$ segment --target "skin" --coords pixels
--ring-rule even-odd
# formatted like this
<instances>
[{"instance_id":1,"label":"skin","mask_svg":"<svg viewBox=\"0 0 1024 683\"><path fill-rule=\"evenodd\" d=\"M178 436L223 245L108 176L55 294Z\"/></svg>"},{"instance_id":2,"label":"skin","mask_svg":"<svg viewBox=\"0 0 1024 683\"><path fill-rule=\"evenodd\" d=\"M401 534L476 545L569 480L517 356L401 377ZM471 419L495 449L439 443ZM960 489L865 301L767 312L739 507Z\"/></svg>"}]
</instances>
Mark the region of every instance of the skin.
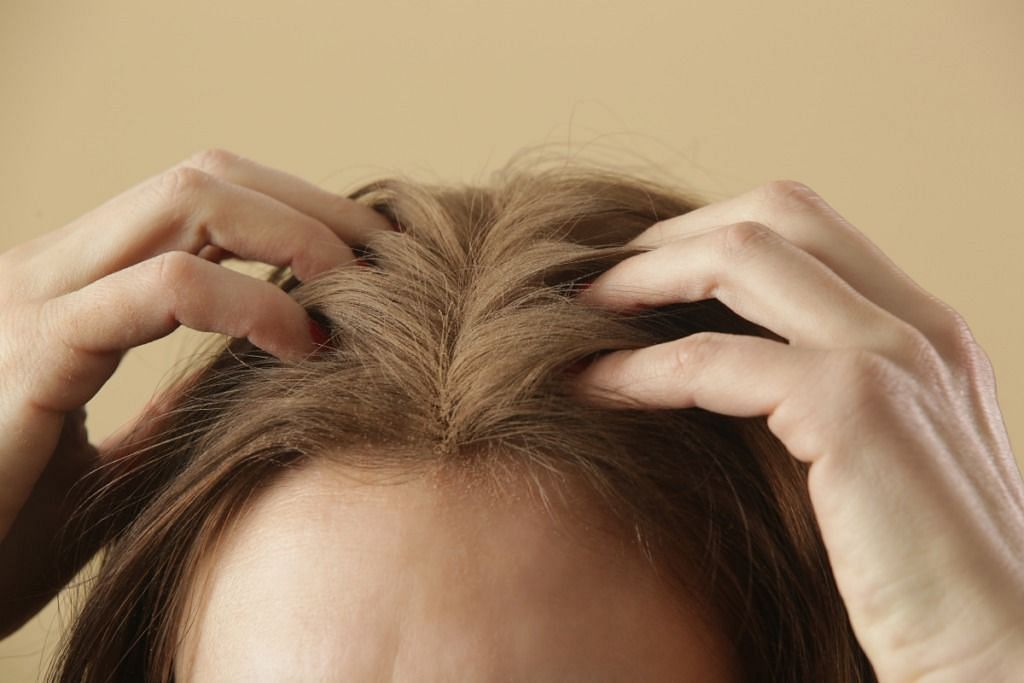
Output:
<instances>
[{"instance_id":1,"label":"skin","mask_svg":"<svg viewBox=\"0 0 1024 683\"><path fill-rule=\"evenodd\" d=\"M858 638L882 681L1019 680L1024 661L1024 488L999 408L992 366L961 315L909 279L866 237L808 187L782 180L653 225L631 244L649 248L602 274L581 296L581 303L618 310L716 297L738 313L783 336L788 342L704 332L645 349L608 353L580 374L578 385L582 399L649 409L698 407L734 416L768 416L768 425L798 459L810 464L810 493L835 577ZM9 633L43 606L79 567L53 574L57 550L49 543L76 501L63 495L90 468L115 458L131 424L95 448L85 432L83 407L113 373L127 349L164 336L180 325L242 337L288 361L315 351L305 314L288 295L271 285L217 266L228 255L288 265L303 279L353 260L350 245L389 225L379 214L295 178L217 149L198 155L111 200L67 226L0 254L0 595L9 596L0 612L0 633ZM165 402L158 400L142 412L159 416Z\"/></svg>"},{"instance_id":2,"label":"skin","mask_svg":"<svg viewBox=\"0 0 1024 683\"><path fill-rule=\"evenodd\" d=\"M228 256L290 266L301 281L355 260L350 244L363 244L372 232L392 229L387 219L373 210L290 175L217 149L201 152L130 189L65 226L0 254L0 596L0 637L12 632L40 609L83 567L87 553L80 558L61 558L53 540L78 502L72 484L99 464L118 458L118 446L142 415L160 416L168 395L149 404L138 417L97 446L91 445L85 426L85 405L112 375L127 350L168 335L180 325L242 338L285 360L297 361L317 350L304 309L285 292L269 283L216 265Z\"/></svg>"},{"instance_id":3,"label":"skin","mask_svg":"<svg viewBox=\"0 0 1024 683\"><path fill-rule=\"evenodd\" d=\"M423 475L395 483L360 474L359 480L336 465L326 462L294 472L267 490L204 559L189 593L174 676L180 681L491 680L525 681L678 680L681 671L691 680L721 683L740 680L730 668L729 643L693 606L660 582L637 550L606 534L583 529L562 513L547 514L534 496L516 495L493 498L477 487L454 486Z\"/></svg>"},{"instance_id":4,"label":"skin","mask_svg":"<svg viewBox=\"0 0 1024 683\"><path fill-rule=\"evenodd\" d=\"M960 315L919 286L809 187L784 180L655 224L629 244L648 249L601 274L580 297L584 303L618 309L717 298L742 316L784 337L789 343L747 336L704 332L644 349L609 353L584 370L577 385L582 396L610 405L631 405L650 409L698 407L735 416L768 416L768 426L795 457L810 464L809 491L834 574L857 637L882 681L1021 680L1024 666L1024 487L998 406L993 368Z\"/></svg>"}]
</instances>

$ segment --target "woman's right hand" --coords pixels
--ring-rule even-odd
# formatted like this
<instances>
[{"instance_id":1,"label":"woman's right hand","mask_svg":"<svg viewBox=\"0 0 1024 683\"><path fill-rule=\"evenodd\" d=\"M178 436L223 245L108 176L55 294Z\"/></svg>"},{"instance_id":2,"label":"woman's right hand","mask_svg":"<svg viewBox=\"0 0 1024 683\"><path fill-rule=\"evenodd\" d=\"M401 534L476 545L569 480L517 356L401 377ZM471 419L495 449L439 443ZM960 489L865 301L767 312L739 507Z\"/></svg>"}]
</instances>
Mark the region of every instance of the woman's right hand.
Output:
<instances>
[{"instance_id":1,"label":"woman's right hand","mask_svg":"<svg viewBox=\"0 0 1024 683\"><path fill-rule=\"evenodd\" d=\"M170 334L178 325L243 338L286 361L301 358L317 349L309 319L302 307L279 287L217 265L228 257L289 266L302 281L355 259L349 244L364 244L373 232L392 229L386 218L368 207L284 173L218 149L200 153L112 199L64 227L0 253L0 637L13 631L45 605L82 565L66 566L53 543L72 506L66 495L73 484L117 446L117 434L96 448L85 432L83 407L115 371L127 350Z\"/></svg>"}]
</instances>

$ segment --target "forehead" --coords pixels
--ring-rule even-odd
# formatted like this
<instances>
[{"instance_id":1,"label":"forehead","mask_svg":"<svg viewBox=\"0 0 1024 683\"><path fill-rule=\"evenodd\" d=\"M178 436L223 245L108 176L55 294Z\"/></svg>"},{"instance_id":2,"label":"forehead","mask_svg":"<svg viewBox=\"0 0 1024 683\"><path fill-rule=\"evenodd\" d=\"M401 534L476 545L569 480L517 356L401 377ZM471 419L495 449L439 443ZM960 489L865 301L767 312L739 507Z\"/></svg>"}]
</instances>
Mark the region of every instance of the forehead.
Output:
<instances>
[{"instance_id":1,"label":"forehead","mask_svg":"<svg viewBox=\"0 0 1024 683\"><path fill-rule=\"evenodd\" d=\"M290 472L259 495L203 562L189 593L186 625L176 661L178 681L245 680L521 680L609 679L678 680L683 672L693 680L728 681L726 645L695 609L657 580L638 552L563 516L551 515L529 495L510 495L497 500L472 487L452 489L423 476L389 484L349 473L334 465L318 464Z\"/></svg>"}]
</instances>

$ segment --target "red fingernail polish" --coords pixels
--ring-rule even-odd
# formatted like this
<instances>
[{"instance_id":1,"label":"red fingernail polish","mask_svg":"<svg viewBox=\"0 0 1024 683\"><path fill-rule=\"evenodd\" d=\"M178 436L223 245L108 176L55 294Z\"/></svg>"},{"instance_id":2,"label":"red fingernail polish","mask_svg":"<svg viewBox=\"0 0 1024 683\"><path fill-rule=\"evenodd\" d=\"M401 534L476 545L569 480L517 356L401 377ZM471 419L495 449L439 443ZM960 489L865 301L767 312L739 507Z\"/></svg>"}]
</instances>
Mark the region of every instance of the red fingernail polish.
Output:
<instances>
[{"instance_id":1,"label":"red fingernail polish","mask_svg":"<svg viewBox=\"0 0 1024 683\"><path fill-rule=\"evenodd\" d=\"M329 341L329 335L322 325L313 319L309 317L309 328L310 336L314 342L319 346L327 345Z\"/></svg>"},{"instance_id":2,"label":"red fingernail polish","mask_svg":"<svg viewBox=\"0 0 1024 683\"><path fill-rule=\"evenodd\" d=\"M355 263L361 266L368 267L370 264L370 262L364 258L360 257L359 257L355 259Z\"/></svg>"}]
</instances>

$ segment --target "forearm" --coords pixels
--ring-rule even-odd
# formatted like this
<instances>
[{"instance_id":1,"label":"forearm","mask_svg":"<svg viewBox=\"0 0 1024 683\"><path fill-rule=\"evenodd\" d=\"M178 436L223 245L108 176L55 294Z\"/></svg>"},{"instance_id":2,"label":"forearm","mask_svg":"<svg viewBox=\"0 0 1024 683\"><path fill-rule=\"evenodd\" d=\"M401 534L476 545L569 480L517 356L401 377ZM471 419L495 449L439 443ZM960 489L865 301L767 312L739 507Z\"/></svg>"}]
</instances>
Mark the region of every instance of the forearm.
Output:
<instances>
[{"instance_id":1,"label":"forearm","mask_svg":"<svg viewBox=\"0 0 1024 683\"><path fill-rule=\"evenodd\" d=\"M0 544L0 638L10 635L41 610L85 565L96 553L100 545L100 538L64 533L71 515L81 502L82 486L72 487L93 465L88 462L66 462L55 458L44 471L35 489Z\"/></svg>"}]
</instances>

